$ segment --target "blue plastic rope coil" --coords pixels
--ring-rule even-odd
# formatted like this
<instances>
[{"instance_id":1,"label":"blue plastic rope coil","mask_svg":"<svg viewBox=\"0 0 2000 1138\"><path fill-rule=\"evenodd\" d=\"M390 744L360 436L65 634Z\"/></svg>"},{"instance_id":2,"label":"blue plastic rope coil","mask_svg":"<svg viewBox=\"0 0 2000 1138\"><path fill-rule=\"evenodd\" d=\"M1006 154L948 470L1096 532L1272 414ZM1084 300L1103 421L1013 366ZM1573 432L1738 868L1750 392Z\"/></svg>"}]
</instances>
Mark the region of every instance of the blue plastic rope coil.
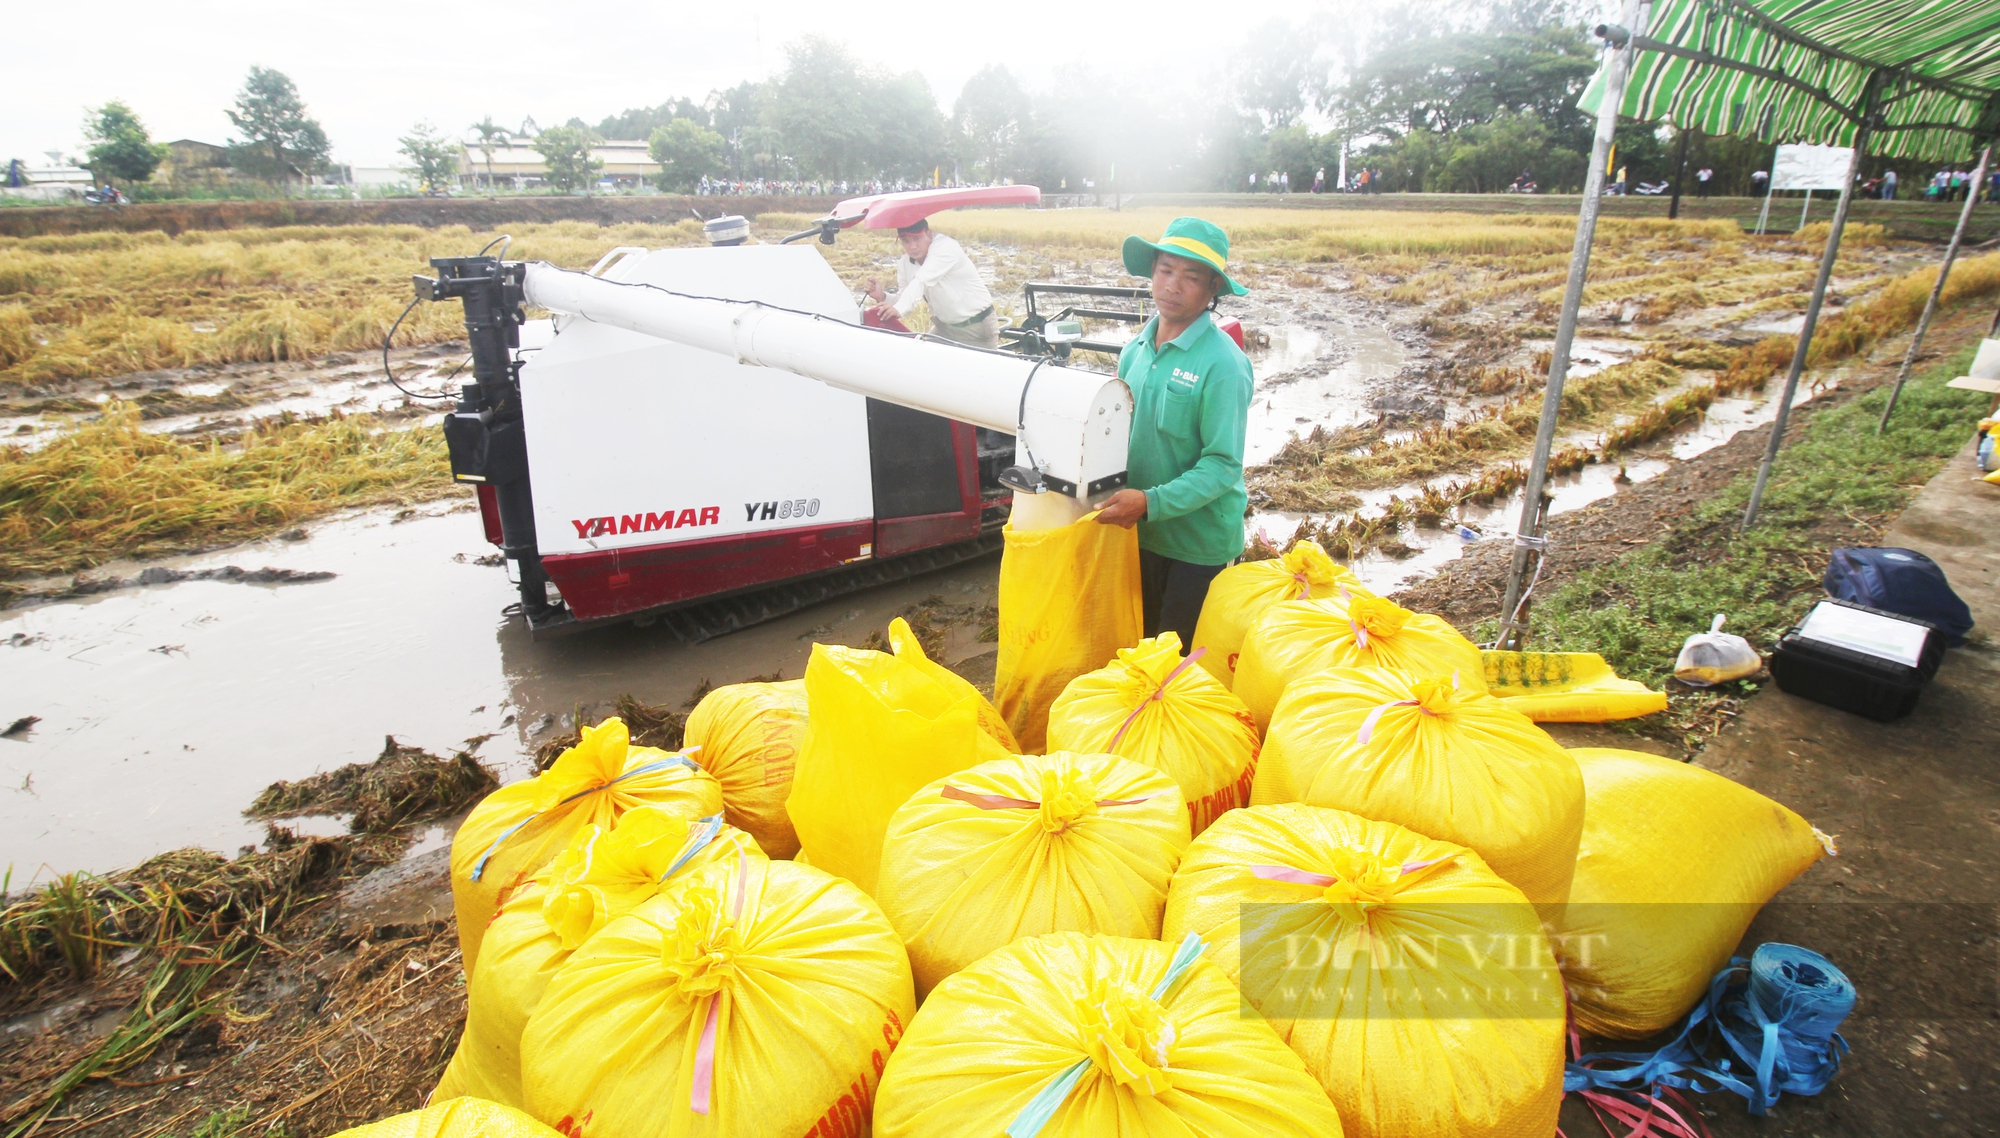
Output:
<instances>
[{"instance_id":1,"label":"blue plastic rope coil","mask_svg":"<svg viewBox=\"0 0 2000 1138\"><path fill-rule=\"evenodd\" d=\"M1816 1095L1829 1084L1849 1046L1836 1030L1857 1002L1852 982L1824 956L1797 946L1770 942L1758 947L1748 961L1736 956L1712 980L1708 997L1693 1011L1678 1038L1655 1052L1608 1052L1583 1056L1565 1067L1565 1092L1598 1089L1648 1093L1656 1086L1669 1086L1707 1094L1723 1089L1746 1098L1751 1114L1761 1116L1785 1094Z\"/></svg>"}]
</instances>

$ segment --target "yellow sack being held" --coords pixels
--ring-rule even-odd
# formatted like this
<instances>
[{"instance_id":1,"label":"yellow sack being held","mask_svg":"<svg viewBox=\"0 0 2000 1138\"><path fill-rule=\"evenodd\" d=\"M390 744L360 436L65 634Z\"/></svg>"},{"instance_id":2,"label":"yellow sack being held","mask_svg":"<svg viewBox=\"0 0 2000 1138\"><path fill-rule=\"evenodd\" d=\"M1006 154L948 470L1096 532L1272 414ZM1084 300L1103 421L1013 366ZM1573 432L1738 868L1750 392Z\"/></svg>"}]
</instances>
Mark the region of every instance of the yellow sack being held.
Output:
<instances>
[{"instance_id":1,"label":"yellow sack being held","mask_svg":"<svg viewBox=\"0 0 2000 1138\"><path fill-rule=\"evenodd\" d=\"M1018 532L1011 523L1003 532L1005 544L999 579L999 638L994 687L996 704L1025 752L1039 753L1046 749L1045 736L1049 707L1073 678L1103 666L1121 649L1137 643L1145 632L1135 530L1098 523L1094 513L1058 528Z\"/></svg>"}]
</instances>

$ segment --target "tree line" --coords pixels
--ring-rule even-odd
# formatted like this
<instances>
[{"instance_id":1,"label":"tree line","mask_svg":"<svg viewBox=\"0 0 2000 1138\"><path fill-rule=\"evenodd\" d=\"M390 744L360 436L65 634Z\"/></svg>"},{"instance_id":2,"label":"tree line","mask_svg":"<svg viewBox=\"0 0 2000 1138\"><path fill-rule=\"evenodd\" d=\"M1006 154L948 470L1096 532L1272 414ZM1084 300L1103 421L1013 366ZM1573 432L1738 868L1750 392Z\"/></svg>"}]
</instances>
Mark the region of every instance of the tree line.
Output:
<instances>
[{"instance_id":1,"label":"tree line","mask_svg":"<svg viewBox=\"0 0 2000 1138\"><path fill-rule=\"evenodd\" d=\"M690 191L703 180L850 183L869 181L1033 182L1048 191L1237 191L1287 183L1296 190L1335 179L1345 156L1349 172L1368 169L1375 191L1494 192L1526 174L1546 192L1581 188L1594 123L1574 105L1600 62L1582 0L1407 0L1383 7L1269 20L1204 66L1167 70L1073 66L1032 91L1007 65L993 64L973 74L946 109L920 74L864 65L836 40L810 35L788 45L783 67L771 78L625 110L592 124L578 118L518 140L541 153L548 183L561 192L590 187L602 170L590 147L605 139L646 140L663 190ZM240 136L229 143L231 165L255 176L281 182L327 169L329 142L288 77L254 66L228 115ZM1744 193L1770 156L1768 144L1630 126L1620 131L1616 160L1631 184L1664 181L1708 167L1720 193ZM454 182L468 147L486 157L513 138L488 116L461 137L420 122L398 144L414 180L434 189ZM140 182L158 165L159 153L130 107L113 101L91 114L92 169Z\"/></svg>"}]
</instances>

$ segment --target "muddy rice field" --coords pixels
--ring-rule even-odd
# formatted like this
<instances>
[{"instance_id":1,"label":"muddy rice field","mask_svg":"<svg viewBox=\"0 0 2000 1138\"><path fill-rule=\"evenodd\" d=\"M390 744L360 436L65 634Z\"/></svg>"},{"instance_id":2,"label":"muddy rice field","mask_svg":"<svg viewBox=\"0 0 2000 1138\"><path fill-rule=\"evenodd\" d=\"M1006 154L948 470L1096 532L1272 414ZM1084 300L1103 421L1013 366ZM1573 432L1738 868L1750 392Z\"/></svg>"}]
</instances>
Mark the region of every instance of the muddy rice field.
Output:
<instances>
[{"instance_id":1,"label":"muddy rice field","mask_svg":"<svg viewBox=\"0 0 2000 1138\"><path fill-rule=\"evenodd\" d=\"M474 251L493 234L383 226L276 229L233 244L228 232L0 238L0 542L0 828L6 894L123 880L173 884L192 943L228 970L259 951L246 927L286 927L252 966L212 982L114 935L0 987L0 1122L12 1136L321 1133L417 1103L450 1053L465 995L439 871L455 818L489 785L524 777L583 724L620 709L678 740L678 720L708 686L801 672L815 640L856 644L907 614L947 666L990 684L997 558L847 597L705 644L684 645L663 628L619 627L537 644L502 609L516 598L468 495L445 476L435 403L412 399L384 375L379 341L423 257ZM1376 589L1476 633L1494 618L1568 257L1572 222L1565 217L1220 210L1251 295L1223 306L1245 326L1257 379L1248 440L1251 556L1316 539ZM1608 219L1600 232L1558 440L1551 581L1653 540L1759 457L1824 234L1747 238L1731 223ZM1809 377L1796 396L1809 415L1892 378L1940 250L1851 226ZM1024 282L1129 283L1115 261L1119 238L1158 231L1170 212L1079 210L945 215L992 283L1003 318L1021 315ZM554 222L516 231L514 253L585 267L611 246L693 244L695 227ZM465 356L442 304L401 328L389 361L404 387L425 393L450 380ZM1972 250L1926 359L1978 337L2000 282L2000 253ZM849 283L892 270L890 238L852 230L824 254ZM369 763L362 791L311 779ZM155 266L153 283L121 278L120 251ZM760 238L797 230L803 217L764 215ZM276 810L266 788L303 779L309 788ZM1678 720L1658 738L1698 748L1701 732ZM101 506L60 493L81 480L103 486Z\"/></svg>"}]
</instances>

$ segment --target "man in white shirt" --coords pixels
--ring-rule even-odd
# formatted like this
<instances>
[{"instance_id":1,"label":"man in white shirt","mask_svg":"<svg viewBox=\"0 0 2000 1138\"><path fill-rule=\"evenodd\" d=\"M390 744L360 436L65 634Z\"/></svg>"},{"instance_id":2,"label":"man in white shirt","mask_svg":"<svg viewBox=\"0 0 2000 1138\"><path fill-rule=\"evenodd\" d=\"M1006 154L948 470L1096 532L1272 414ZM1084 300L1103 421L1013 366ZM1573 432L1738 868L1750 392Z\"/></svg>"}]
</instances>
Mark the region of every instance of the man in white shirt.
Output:
<instances>
[{"instance_id":1,"label":"man in white shirt","mask_svg":"<svg viewBox=\"0 0 2000 1138\"><path fill-rule=\"evenodd\" d=\"M929 303L932 320L932 333L957 343L984 348L999 348L999 324L991 294L960 244L951 237L934 233L924 218L897 231L905 255L898 259L896 299L890 303L877 278L867 280L865 293L878 304L871 310L880 318L907 316L920 300Z\"/></svg>"}]
</instances>

